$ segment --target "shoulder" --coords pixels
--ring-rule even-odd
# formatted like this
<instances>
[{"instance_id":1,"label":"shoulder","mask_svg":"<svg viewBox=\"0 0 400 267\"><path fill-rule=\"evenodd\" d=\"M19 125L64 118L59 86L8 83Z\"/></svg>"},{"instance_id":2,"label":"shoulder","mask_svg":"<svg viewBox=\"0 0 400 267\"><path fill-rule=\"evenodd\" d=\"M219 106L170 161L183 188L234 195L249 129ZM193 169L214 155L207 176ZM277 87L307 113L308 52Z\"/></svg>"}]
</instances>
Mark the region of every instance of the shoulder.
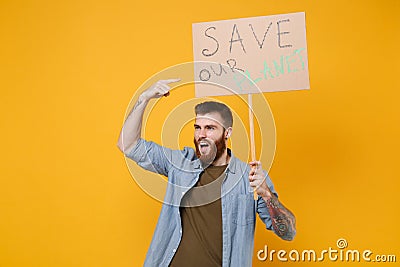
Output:
<instances>
[{"instance_id":1,"label":"shoulder","mask_svg":"<svg viewBox=\"0 0 400 267\"><path fill-rule=\"evenodd\" d=\"M247 175L250 171L250 165L238 158L230 151L229 154L231 155L231 159L230 166L229 166L234 173L241 173Z\"/></svg>"}]
</instances>

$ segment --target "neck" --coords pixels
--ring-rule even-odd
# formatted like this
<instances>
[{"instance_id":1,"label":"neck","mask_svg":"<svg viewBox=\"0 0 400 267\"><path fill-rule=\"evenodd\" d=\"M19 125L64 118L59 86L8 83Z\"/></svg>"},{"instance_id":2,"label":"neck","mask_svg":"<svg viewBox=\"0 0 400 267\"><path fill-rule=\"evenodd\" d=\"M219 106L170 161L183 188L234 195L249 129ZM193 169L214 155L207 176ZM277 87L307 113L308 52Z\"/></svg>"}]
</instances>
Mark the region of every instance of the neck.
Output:
<instances>
[{"instance_id":1,"label":"neck","mask_svg":"<svg viewBox=\"0 0 400 267\"><path fill-rule=\"evenodd\" d=\"M230 157L227 152L227 149L225 149L224 153L217 159L213 161L212 165L214 166L218 166L227 165L229 163L230 159Z\"/></svg>"}]
</instances>

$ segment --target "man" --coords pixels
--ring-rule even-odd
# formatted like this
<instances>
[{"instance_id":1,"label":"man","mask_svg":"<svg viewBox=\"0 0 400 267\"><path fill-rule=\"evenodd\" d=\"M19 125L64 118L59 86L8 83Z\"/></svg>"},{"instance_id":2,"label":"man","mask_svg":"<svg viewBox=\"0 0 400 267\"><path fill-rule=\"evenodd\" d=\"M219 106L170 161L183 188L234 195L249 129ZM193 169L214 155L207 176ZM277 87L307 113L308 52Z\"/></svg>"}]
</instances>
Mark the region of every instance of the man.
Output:
<instances>
[{"instance_id":1,"label":"man","mask_svg":"<svg viewBox=\"0 0 400 267\"><path fill-rule=\"evenodd\" d=\"M143 114L149 100L169 95L170 84L180 79L159 80L139 96L138 100L125 122L118 141L118 148L140 166L148 170L167 176L169 180L163 206L144 265L149 266L169 266L173 267L190 266L236 266L240 267L251 266L254 240L255 214L257 213L268 229L273 231L284 240L293 240L295 233L295 216L281 204L269 176L262 170L260 161L247 164L237 159L226 145L232 133L232 113L226 105L216 102L204 102L195 107L194 141L195 149L186 147L182 150L172 150L142 139L141 134ZM253 200L253 194L250 188L256 189L258 200Z\"/></svg>"}]
</instances>

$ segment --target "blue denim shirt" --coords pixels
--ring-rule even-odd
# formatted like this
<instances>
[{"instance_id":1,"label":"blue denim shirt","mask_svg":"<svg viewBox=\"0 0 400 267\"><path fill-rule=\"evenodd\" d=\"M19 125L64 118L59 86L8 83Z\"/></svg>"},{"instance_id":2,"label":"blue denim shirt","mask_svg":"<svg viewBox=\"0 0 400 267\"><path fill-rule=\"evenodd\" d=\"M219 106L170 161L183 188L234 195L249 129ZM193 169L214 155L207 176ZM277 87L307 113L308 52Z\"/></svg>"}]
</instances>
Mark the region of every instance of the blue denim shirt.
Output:
<instances>
[{"instance_id":1,"label":"blue denim shirt","mask_svg":"<svg viewBox=\"0 0 400 267\"><path fill-rule=\"evenodd\" d=\"M181 220L179 206L183 195L196 184L203 169L201 164L193 148L186 147L182 150L174 150L163 147L155 143L140 139L135 146L125 155L134 161L140 166L145 169L168 177L168 183L164 201L158 221L145 261L144 266L159 267L157 266L168 267L179 245L182 235ZM254 232L257 212L268 230L272 230L272 224L269 212L264 201L261 197L254 201L248 178L250 169L249 165L236 158L229 149L231 156L230 161L225 171L225 176L221 188L222 222L222 236L223 240L222 267L246 267L252 265L252 259L254 243ZM273 193L277 195L271 180L265 171L267 184Z\"/></svg>"}]
</instances>

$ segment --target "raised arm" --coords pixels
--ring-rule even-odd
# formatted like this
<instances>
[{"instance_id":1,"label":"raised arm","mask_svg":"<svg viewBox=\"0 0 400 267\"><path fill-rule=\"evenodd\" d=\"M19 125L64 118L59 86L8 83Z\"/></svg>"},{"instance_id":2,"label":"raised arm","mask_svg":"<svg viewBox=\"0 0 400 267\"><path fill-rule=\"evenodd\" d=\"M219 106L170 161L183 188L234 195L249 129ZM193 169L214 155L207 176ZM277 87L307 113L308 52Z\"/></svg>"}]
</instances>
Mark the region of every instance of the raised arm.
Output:
<instances>
[{"instance_id":1,"label":"raised arm","mask_svg":"<svg viewBox=\"0 0 400 267\"><path fill-rule=\"evenodd\" d=\"M285 240L293 240L296 233L296 221L295 217L291 211L285 207L271 191L267 185L263 171L262 172L261 162L257 161L249 163L252 168L249 174L249 179L251 187L256 188L257 194L262 197L268 209L271 219L272 223L272 227L275 233L281 238Z\"/></svg>"},{"instance_id":2,"label":"raised arm","mask_svg":"<svg viewBox=\"0 0 400 267\"><path fill-rule=\"evenodd\" d=\"M145 91L140 95L136 103L132 109L125 122L120 133L117 146L123 153L127 154L136 144L141 136L141 132L143 116L146 107L149 101L154 98L159 98L163 96L168 96L170 88L169 83L177 82L181 79L170 79L168 80L161 80L157 82L151 86Z\"/></svg>"}]
</instances>

